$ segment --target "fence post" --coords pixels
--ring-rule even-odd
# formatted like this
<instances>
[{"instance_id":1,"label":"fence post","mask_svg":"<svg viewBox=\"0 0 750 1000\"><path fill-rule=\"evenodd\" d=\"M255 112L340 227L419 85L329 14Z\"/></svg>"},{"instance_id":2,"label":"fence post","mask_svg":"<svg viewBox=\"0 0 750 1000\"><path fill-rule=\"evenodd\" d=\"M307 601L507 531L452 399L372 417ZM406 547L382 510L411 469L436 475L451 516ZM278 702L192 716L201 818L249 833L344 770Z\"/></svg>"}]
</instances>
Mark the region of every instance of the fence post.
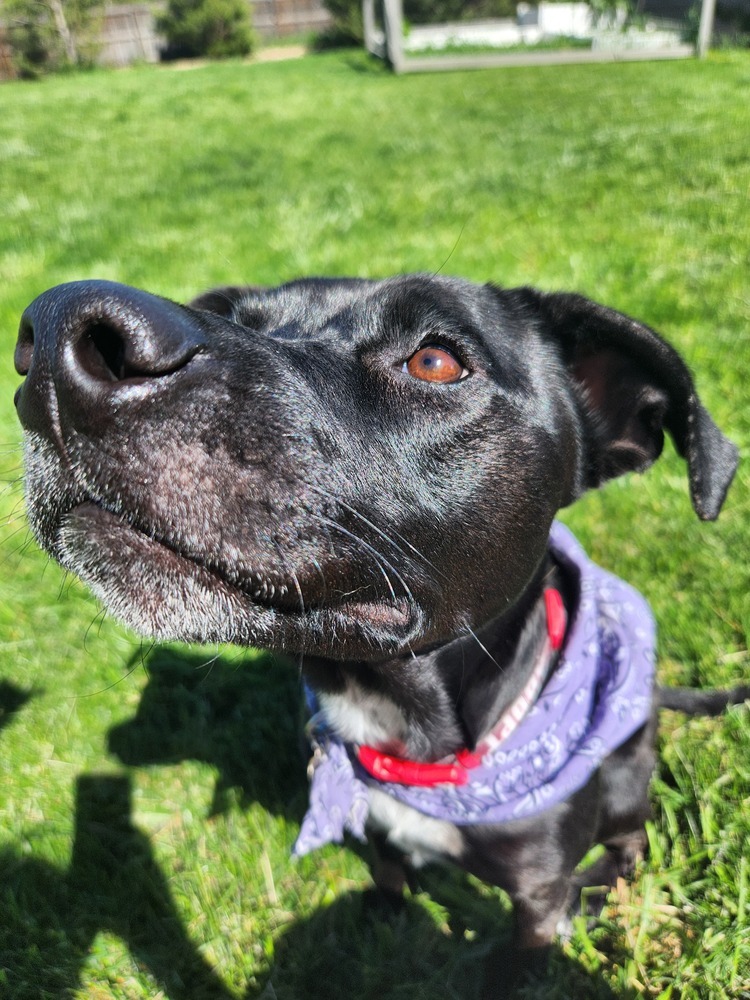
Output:
<instances>
[{"instance_id":1,"label":"fence post","mask_svg":"<svg viewBox=\"0 0 750 1000\"><path fill-rule=\"evenodd\" d=\"M403 45L403 17L402 0L384 0L384 15L387 51L389 60L395 72L400 73L404 68Z\"/></svg>"},{"instance_id":2,"label":"fence post","mask_svg":"<svg viewBox=\"0 0 750 1000\"><path fill-rule=\"evenodd\" d=\"M377 57L383 58L387 55L386 46L384 42L382 33L378 31L375 18L375 0L363 0L362 8L364 36L365 47L368 52Z\"/></svg>"},{"instance_id":3,"label":"fence post","mask_svg":"<svg viewBox=\"0 0 750 1000\"><path fill-rule=\"evenodd\" d=\"M715 14L716 0L702 0L697 45L697 54L701 59L707 54L711 41Z\"/></svg>"}]
</instances>

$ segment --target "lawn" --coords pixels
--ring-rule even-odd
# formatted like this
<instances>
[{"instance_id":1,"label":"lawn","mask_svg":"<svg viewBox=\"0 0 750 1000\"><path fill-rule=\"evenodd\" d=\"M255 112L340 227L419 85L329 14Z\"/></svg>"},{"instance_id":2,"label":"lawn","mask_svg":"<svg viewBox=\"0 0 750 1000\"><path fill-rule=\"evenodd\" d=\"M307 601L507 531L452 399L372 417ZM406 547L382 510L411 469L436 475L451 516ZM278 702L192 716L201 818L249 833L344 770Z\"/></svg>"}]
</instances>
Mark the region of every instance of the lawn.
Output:
<instances>
[{"instance_id":1,"label":"lawn","mask_svg":"<svg viewBox=\"0 0 750 1000\"><path fill-rule=\"evenodd\" d=\"M442 271L475 279L579 290L662 329L691 361L705 404L747 456L750 443L750 283L750 53L726 53L698 62L549 67L395 78L357 52L343 52L266 65L218 64L187 71L149 67L0 86L0 358L4 536L0 607L0 998L170 999L478 998L483 958L510 934L509 908L502 894L452 872L427 872L399 914L383 912L371 895L366 852L350 844L293 863L289 855L306 799L305 767L298 749L297 667L252 651L149 646L109 619L76 581L63 576L30 542L22 513L19 434L13 410L12 346L20 312L31 299L53 283L92 276L120 280L180 300L219 282L277 283L305 273L378 275L415 270ZM642 996L699 1000L750 997L750 713L743 706L714 721L664 714L648 858L633 883L621 885L595 927L579 922L573 939L557 949L550 972L524 993L527 1000L628 1000ZM750 491L744 464L719 522L700 525L690 508L684 466L671 450L647 476L617 481L564 514L594 557L637 585L652 602L660 625L660 677L694 685L732 684L748 677Z\"/></svg>"}]
</instances>

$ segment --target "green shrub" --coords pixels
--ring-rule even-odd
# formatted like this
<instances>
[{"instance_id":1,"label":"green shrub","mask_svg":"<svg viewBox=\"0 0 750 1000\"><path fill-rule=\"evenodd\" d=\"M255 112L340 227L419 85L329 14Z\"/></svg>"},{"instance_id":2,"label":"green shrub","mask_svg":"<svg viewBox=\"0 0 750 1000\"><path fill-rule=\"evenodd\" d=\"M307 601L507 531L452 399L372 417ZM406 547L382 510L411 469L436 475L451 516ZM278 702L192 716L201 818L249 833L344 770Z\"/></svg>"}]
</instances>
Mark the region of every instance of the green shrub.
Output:
<instances>
[{"instance_id":1,"label":"green shrub","mask_svg":"<svg viewBox=\"0 0 750 1000\"><path fill-rule=\"evenodd\" d=\"M333 18L334 27L326 30L322 35L320 47L334 47L338 45L357 43L363 43L364 33L362 15L362 5L360 0L324 0L324 5Z\"/></svg>"},{"instance_id":2,"label":"green shrub","mask_svg":"<svg viewBox=\"0 0 750 1000\"><path fill-rule=\"evenodd\" d=\"M216 59L249 55L254 48L255 40L251 25L248 0L168 0L166 11L157 18L157 27L167 37L168 46L164 56L168 58L203 56Z\"/></svg>"},{"instance_id":3,"label":"green shrub","mask_svg":"<svg viewBox=\"0 0 750 1000\"><path fill-rule=\"evenodd\" d=\"M99 4L99 0L0 0L0 16L7 26L7 37L16 71L23 78L36 78L47 73L75 67L91 65L94 61L98 45L96 41L98 20L91 9Z\"/></svg>"},{"instance_id":4,"label":"green shrub","mask_svg":"<svg viewBox=\"0 0 750 1000\"><path fill-rule=\"evenodd\" d=\"M716 8L716 17L714 28L713 47L750 47L750 4L741 2L741 0L718 0ZM697 2L693 11L696 24L696 35L700 11Z\"/></svg>"}]
</instances>

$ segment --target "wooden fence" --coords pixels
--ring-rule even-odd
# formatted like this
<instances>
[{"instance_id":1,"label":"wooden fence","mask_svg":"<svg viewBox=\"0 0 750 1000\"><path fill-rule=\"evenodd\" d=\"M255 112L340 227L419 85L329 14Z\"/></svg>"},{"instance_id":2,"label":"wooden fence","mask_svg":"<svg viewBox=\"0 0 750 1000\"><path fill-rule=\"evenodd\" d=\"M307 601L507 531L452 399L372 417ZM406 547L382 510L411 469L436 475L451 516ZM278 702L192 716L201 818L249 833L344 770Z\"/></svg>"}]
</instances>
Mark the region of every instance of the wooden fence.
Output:
<instances>
[{"instance_id":1,"label":"wooden fence","mask_svg":"<svg viewBox=\"0 0 750 1000\"><path fill-rule=\"evenodd\" d=\"M15 72L12 55L12 51L8 43L4 27L0 24L0 80L11 79L15 77Z\"/></svg>"},{"instance_id":2,"label":"wooden fence","mask_svg":"<svg viewBox=\"0 0 750 1000\"><path fill-rule=\"evenodd\" d=\"M253 26L262 38L284 37L293 34L302 34L321 31L330 26L332 22L331 16L320 0L251 0Z\"/></svg>"},{"instance_id":3,"label":"wooden fence","mask_svg":"<svg viewBox=\"0 0 750 1000\"><path fill-rule=\"evenodd\" d=\"M161 48L166 43L157 33L153 13L148 6L137 4L107 6L103 12L97 61L103 65L119 67L126 66L138 61L153 63L159 61Z\"/></svg>"},{"instance_id":4,"label":"wooden fence","mask_svg":"<svg viewBox=\"0 0 750 1000\"><path fill-rule=\"evenodd\" d=\"M101 14L97 61L103 65L119 67L138 62L158 62L164 42L156 30L153 8L145 3L106 5ZM251 10L253 26L261 38L268 39L297 34L302 35L324 30L331 25L332 19L321 0L248 0ZM3 27L0 23L0 80L13 78L15 74L12 55Z\"/></svg>"}]
</instances>

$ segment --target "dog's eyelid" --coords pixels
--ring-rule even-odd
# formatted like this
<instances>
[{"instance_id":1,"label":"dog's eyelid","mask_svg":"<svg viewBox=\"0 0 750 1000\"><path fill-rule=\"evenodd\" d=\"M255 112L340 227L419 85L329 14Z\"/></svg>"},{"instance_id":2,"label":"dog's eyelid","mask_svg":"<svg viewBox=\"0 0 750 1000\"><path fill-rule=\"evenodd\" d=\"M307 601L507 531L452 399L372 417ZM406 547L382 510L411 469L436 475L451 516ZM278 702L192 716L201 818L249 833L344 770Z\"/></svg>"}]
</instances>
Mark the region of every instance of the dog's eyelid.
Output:
<instances>
[{"instance_id":1,"label":"dog's eyelid","mask_svg":"<svg viewBox=\"0 0 750 1000\"><path fill-rule=\"evenodd\" d=\"M453 355L466 371L465 377L473 374L482 367L482 361L471 342L465 342L462 338L441 332L435 332L422 338L419 349L427 347L435 348L446 351Z\"/></svg>"}]
</instances>

